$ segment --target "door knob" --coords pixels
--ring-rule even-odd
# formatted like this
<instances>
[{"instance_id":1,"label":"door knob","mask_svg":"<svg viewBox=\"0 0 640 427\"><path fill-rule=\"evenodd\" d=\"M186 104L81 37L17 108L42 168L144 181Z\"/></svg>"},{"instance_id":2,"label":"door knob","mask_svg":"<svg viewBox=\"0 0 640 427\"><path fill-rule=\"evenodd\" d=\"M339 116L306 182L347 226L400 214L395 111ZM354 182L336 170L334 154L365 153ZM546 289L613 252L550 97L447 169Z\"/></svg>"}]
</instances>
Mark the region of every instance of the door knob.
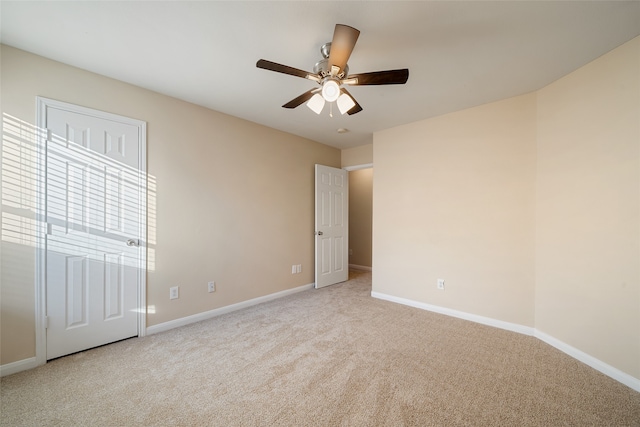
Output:
<instances>
[{"instance_id":1,"label":"door knob","mask_svg":"<svg viewBox=\"0 0 640 427\"><path fill-rule=\"evenodd\" d=\"M317 234L318 235L323 235L323 232L322 231L318 231Z\"/></svg>"},{"instance_id":2,"label":"door knob","mask_svg":"<svg viewBox=\"0 0 640 427\"><path fill-rule=\"evenodd\" d=\"M127 246L131 246L129 247L135 246L139 246L139 244L138 240L134 239L128 239L126 242Z\"/></svg>"}]
</instances>

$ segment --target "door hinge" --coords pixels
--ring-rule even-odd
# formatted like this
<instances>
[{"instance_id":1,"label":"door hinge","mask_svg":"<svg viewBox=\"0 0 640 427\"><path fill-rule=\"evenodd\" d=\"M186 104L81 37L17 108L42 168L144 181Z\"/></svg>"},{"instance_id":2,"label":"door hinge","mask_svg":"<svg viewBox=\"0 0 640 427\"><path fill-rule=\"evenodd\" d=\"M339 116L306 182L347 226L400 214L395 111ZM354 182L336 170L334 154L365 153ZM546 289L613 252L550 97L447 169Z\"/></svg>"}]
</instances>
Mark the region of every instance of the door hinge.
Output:
<instances>
[{"instance_id":1,"label":"door hinge","mask_svg":"<svg viewBox=\"0 0 640 427\"><path fill-rule=\"evenodd\" d=\"M44 325L45 329L48 329L49 327L49 316L45 316L44 319Z\"/></svg>"}]
</instances>

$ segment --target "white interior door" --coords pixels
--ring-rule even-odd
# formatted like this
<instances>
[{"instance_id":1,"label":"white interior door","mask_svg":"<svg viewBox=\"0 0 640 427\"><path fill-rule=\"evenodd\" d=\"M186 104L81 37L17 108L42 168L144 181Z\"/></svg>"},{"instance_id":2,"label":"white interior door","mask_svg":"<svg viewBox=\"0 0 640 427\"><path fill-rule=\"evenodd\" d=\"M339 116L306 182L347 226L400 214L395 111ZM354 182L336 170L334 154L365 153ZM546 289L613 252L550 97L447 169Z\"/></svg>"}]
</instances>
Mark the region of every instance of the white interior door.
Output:
<instances>
[{"instance_id":1,"label":"white interior door","mask_svg":"<svg viewBox=\"0 0 640 427\"><path fill-rule=\"evenodd\" d=\"M46 360L138 335L139 331L139 313L144 307L140 298L145 266L144 261L146 174L143 170L144 123L45 99L40 119L46 132L46 167L45 218L47 226L45 255L46 259Z\"/></svg>"},{"instance_id":2,"label":"white interior door","mask_svg":"<svg viewBox=\"0 0 640 427\"><path fill-rule=\"evenodd\" d=\"M315 287L319 288L348 280L348 171L321 165L315 165L315 180L316 184L315 191L315 252L316 256L315 271Z\"/></svg>"}]
</instances>

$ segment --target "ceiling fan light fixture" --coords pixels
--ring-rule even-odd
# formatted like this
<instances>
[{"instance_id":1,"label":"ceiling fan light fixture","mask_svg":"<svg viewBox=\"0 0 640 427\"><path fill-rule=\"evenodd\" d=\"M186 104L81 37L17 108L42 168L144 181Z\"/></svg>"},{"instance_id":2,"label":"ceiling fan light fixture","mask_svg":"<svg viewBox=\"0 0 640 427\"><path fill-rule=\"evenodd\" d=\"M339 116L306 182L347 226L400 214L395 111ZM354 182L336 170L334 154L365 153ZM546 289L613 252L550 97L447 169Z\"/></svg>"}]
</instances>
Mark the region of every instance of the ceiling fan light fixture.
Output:
<instances>
[{"instance_id":1,"label":"ceiling fan light fixture","mask_svg":"<svg viewBox=\"0 0 640 427\"><path fill-rule=\"evenodd\" d=\"M307 103L306 105L313 111L317 114L320 114L323 108L325 103L325 99L323 97L316 93L311 98Z\"/></svg>"},{"instance_id":2,"label":"ceiling fan light fixture","mask_svg":"<svg viewBox=\"0 0 640 427\"><path fill-rule=\"evenodd\" d=\"M339 109L340 113L344 115L345 113L355 106L355 103L353 99L348 95L344 93L342 94L341 94L337 100L337 105Z\"/></svg>"},{"instance_id":3,"label":"ceiling fan light fixture","mask_svg":"<svg viewBox=\"0 0 640 427\"><path fill-rule=\"evenodd\" d=\"M322 86L322 97L328 102L333 102L337 100L340 95L340 91L339 84L335 80L329 79L324 82Z\"/></svg>"}]
</instances>

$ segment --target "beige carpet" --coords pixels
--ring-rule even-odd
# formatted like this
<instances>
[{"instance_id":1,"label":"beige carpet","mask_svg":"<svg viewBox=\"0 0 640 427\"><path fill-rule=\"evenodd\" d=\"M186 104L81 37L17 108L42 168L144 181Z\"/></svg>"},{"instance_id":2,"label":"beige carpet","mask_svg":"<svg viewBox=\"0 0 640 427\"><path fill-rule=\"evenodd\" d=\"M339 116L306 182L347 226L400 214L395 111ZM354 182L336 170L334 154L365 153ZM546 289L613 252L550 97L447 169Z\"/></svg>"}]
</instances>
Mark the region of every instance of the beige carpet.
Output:
<instances>
[{"instance_id":1,"label":"beige carpet","mask_svg":"<svg viewBox=\"0 0 640 427\"><path fill-rule=\"evenodd\" d=\"M1 426L162 426L169 425L192 426L497 426L640 426L640 394L620 384L534 338L371 298L370 273L352 273L350 282L318 290L312 290L160 334L132 339L56 360L39 368L1 379Z\"/></svg>"}]
</instances>

